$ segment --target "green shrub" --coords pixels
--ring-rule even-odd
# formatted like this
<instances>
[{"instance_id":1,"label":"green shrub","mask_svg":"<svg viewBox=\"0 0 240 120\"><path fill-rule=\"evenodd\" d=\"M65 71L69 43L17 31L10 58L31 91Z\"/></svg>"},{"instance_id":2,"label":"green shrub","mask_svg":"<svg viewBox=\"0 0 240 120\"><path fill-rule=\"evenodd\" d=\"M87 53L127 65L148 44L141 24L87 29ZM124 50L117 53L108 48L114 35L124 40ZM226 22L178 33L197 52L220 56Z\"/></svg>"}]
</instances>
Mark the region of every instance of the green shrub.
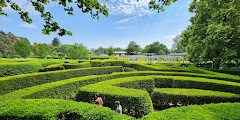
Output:
<instances>
[{"instance_id":1,"label":"green shrub","mask_svg":"<svg viewBox=\"0 0 240 120\"><path fill-rule=\"evenodd\" d=\"M128 67L123 67L124 72L125 72L138 71L136 69Z\"/></svg>"},{"instance_id":2,"label":"green shrub","mask_svg":"<svg viewBox=\"0 0 240 120\"><path fill-rule=\"evenodd\" d=\"M185 77L175 76L151 76L155 79L156 87L161 88L167 87L172 88L191 88L200 89L217 91L228 92L239 94L240 94L240 83L231 82L227 81L218 80L202 78Z\"/></svg>"},{"instance_id":3,"label":"green shrub","mask_svg":"<svg viewBox=\"0 0 240 120\"><path fill-rule=\"evenodd\" d=\"M34 60L30 61L26 60L9 60L12 62L6 63L7 62L0 63L0 77L10 76L22 74L34 73L39 71L39 69L43 68L41 67L46 67L46 66L54 64L59 64L64 62L60 60Z\"/></svg>"},{"instance_id":4,"label":"green shrub","mask_svg":"<svg viewBox=\"0 0 240 120\"><path fill-rule=\"evenodd\" d=\"M4 77L0 78L0 95L6 94L13 91L24 88L42 84L61 80L75 77L79 77L88 75L92 75L109 74L113 72L119 72L123 71L122 68L123 67L115 66L110 66L112 67L90 68L84 68L67 70L57 71L47 72L28 74L20 75L8 77Z\"/></svg>"},{"instance_id":5,"label":"green shrub","mask_svg":"<svg viewBox=\"0 0 240 120\"><path fill-rule=\"evenodd\" d=\"M240 76L240 70L224 70L226 69L223 70L211 68L204 68L208 70L209 70L220 73L224 73L233 75L237 75Z\"/></svg>"},{"instance_id":6,"label":"green shrub","mask_svg":"<svg viewBox=\"0 0 240 120\"><path fill-rule=\"evenodd\" d=\"M167 109L162 111L151 114L143 117L142 120L235 120L240 119L240 103L221 103L219 104L212 104L200 105L196 105L181 107Z\"/></svg>"},{"instance_id":7,"label":"green shrub","mask_svg":"<svg viewBox=\"0 0 240 120\"><path fill-rule=\"evenodd\" d=\"M55 65L50 65L41 69L39 69L39 72L44 72L51 71L64 70L65 69L63 65L61 64L53 64Z\"/></svg>"},{"instance_id":8,"label":"green shrub","mask_svg":"<svg viewBox=\"0 0 240 120\"><path fill-rule=\"evenodd\" d=\"M141 117L152 112L153 108L151 100L147 92L146 91L136 90L137 89L145 89L151 92L154 88L154 82L153 78L147 76L143 77L142 76L140 77L131 77L115 79L97 83L86 86L79 88L79 89L75 97L76 101L80 101L92 103L94 101L94 97L95 93L99 93L101 94L103 99L104 105L113 109L115 108L114 102L116 101L120 101L124 111L124 109L128 109L127 110L126 114L129 114L136 117ZM128 89L130 88L135 88L133 89Z\"/></svg>"},{"instance_id":9,"label":"green shrub","mask_svg":"<svg viewBox=\"0 0 240 120\"><path fill-rule=\"evenodd\" d=\"M240 102L240 95L236 94L228 93L224 92L212 91L208 90L192 89L187 89L169 88L163 88L153 91L153 92L151 96L152 101L155 107L160 107L169 103L173 104L174 105L181 104L181 105L202 104L216 103L225 102Z\"/></svg>"},{"instance_id":10,"label":"green shrub","mask_svg":"<svg viewBox=\"0 0 240 120\"><path fill-rule=\"evenodd\" d=\"M22 74L25 74L38 72L39 69L43 67L42 66L41 63L37 63L31 62L33 63L28 62L24 62L18 63L19 62L16 62L12 63L0 63L0 77L10 76Z\"/></svg>"},{"instance_id":11,"label":"green shrub","mask_svg":"<svg viewBox=\"0 0 240 120\"><path fill-rule=\"evenodd\" d=\"M35 100L28 99L26 100L22 100L10 101L0 102L0 119L2 120L17 119L30 119L47 120L45 119L52 120L66 119L69 120L117 120L122 119L127 120L134 119L134 118L126 116L127 115L121 115L118 113L108 108L96 105L86 103L78 102L63 100L43 99Z\"/></svg>"},{"instance_id":12,"label":"green shrub","mask_svg":"<svg viewBox=\"0 0 240 120\"><path fill-rule=\"evenodd\" d=\"M89 62L81 62L83 63L72 64L68 63L70 64L63 64L64 68L67 69L73 69L82 68L86 68L91 67L91 63Z\"/></svg>"},{"instance_id":13,"label":"green shrub","mask_svg":"<svg viewBox=\"0 0 240 120\"><path fill-rule=\"evenodd\" d=\"M97 67L110 66L123 66L125 61L121 60L102 60L104 61L96 60L92 60L91 63L93 67Z\"/></svg>"}]
</instances>

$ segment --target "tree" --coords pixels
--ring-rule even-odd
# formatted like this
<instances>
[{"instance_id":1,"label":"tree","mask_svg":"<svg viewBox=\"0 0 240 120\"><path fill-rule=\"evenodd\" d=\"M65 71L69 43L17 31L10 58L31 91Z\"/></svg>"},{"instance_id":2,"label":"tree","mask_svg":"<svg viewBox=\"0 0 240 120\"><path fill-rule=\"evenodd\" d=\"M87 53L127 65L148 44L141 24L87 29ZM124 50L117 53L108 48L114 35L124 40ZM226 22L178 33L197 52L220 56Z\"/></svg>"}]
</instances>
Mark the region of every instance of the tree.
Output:
<instances>
[{"instance_id":1,"label":"tree","mask_svg":"<svg viewBox=\"0 0 240 120\"><path fill-rule=\"evenodd\" d=\"M64 56L69 55L69 49L70 49L72 45L62 44L64 45L59 45L53 48L54 51L55 49L58 53L60 57L66 57Z\"/></svg>"},{"instance_id":2,"label":"tree","mask_svg":"<svg viewBox=\"0 0 240 120\"><path fill-rule=\"evenodd\" d=\"M135 43L137 42L131 41L128 46L126 50L128 56L129 55L136 55L141 51L141 47L140 46Z\"/></svg>"},{"instance_id":3,"label":"tree","mask_svg":"<svg viewBox=\"0 0 240 120\"><path fill-rule=\"evenodd\" d=\"M99 53L104 54L104 49L101 45L97 50L97 52L101 52Z\"/></svg>"},{"instance_id":4,"label":"tree","mask_svg":"<svg viewBox=\"0 0 240 120\"><path fill-rule=\"evenodd\" d=\"M38 44L38 50L37 55L38 55L43 58L47 57L48 54L49 56L49 52L47 50L48 45L45 43L43 44Z\"/></svg>"},{"instance_id":5,"label":"tree","mask_svg":"<svg viewBox=\"0 0 240 120\"><path fill-rule=\"evenodd\" d=\"M86 46L85 46L81 43L82 44L75 43L75 44L71 46L69 50L69 54L73 59L77 59L86 58L89 56L89 51Z\"/></svg>"},{"instance_id":6,"label":"tree","mask_svg":"<svg viewBox=\"0 0 240 120\"><path fill-rule=\"evenodd\" d=\"M15 53L15 49L14 49L12 40L9 38L9 36L2 31L0 31L0 52L1 52L3 56L10 55L14 55Z\"/></svg>"},{"instance_id":7,"label":"tree","mask_svg":"<svg viewBox=\"0 0 240 120\"><path fill-rule=\"evenodd\" d=\"M60 41L59 38L55 37L52 41L52 45L55 46L56 46L60 45Z\"/></svg>"},{"instance_id":8,"label":"tree","mask_svg":"<svg viewBox=\"0 0 240 120\"><path fill-rule=\"evenodd\" d=\"M157 41L158 42L155 42L151 44L146 46L144 50L144 52L149 53L154 53L158 55L167 55L169 52L168 47L167 49L166 45L163 44Z\"/></svg>"},{"instance_id":9,"label":"tree","mask_svg":"<svg viewBox=\"0 0 240 120\"><path fill-rule=\"evenodd\" d=\"M180 43L181 38L182 39L179 35L177 36L173 39L173 43L174 42L171 49L171 52L176 53L181 53L186 52L186 48Z\"/></svg>"},{"instance_id":10,"label":"tree","mask_svg":"<svg viewBox=\"0 0 240 120\"><path fill-rule=\"evenodd\" d=\"M57 2L58 4L59 5L64 7L64 11L66 11L68 15L74 15L73 12L73 7L69 6L73 3L75 3L79 9L81 9L83 13L90 13L92 18L96 18L99 19L100 14L103 14L104 16L108 16L108 8L104 5L103 5L96 0L28 0L24 8L22 10L19 6L19 5L14 2L10 0L1 0L0 3L0 15L4 15L7 16L8 14L4 11L3 10L4 7L8 7L9 6L20 14L20 18L24 21L30 24L32 23L32 19L28 16L29 12L24 9L29 5L30 5L34 7L36 11L38 11L41 15L41 16L44 20L45 24L43 30L42 28L42 33L48 35L52 32L54 32L58 31L59 36L68 35L72 36L72 33L59 26L57 22L53 21L53 17L50 12L45 12L45 7L51 3L49 2ZM163 6L166 5L170 5L172 1L173 2L178 1L176 0L159 0L157 1L153 1L149 2L149 8L155 10L159 11L157 12L164 11Z\"/></svg>"},{"instance_id":11,"label":"tree","mask_svg":"<svg viewBox=\"0 0 240 120\"><path fill-rule=\"evenodd\" d=\"M30 55L31 51L31 47L27 41L23 39L19 39L21 40L17 40L14 44L14 48L16 51L17 55L19 55L24 58L28 57Z\"/></svg>"},{"instance_id":12,"label":"tree","mask_svg":"<svg viewBox=\"0 0 240 120\"><path fill-rule=\"evenodd\" d=\"M38 43L36 42L35 41L32 47L32 50L35 55L36 55L39 50L38 47Z\"/></svg>"},{"instance_id":13,"label":"tree","mask_svg":"<svg viewBox=\"0 0 240 120\"><path fill-rule=\"evenodd\" d=\"M114 50L112 46L111 46L105 50L107 50L107 53L109 56L114 55Z\"/></svg>"},{"instance_id":14,"label":"tree","mask_svg":"<svg viewBox=\"0 0 240 120\"><path fill-rule=\"evenodd\" d=\"M51 56L56 57L58 56L58 54L56 50L54 50L51 54Z\"/></svg>"},{"instance_id":15,"label":"tree","mask_svg":"<svg viewBox=\"0 0 240 120\"><path fill-rule=\"evenodd\" d=\"M183 38L181 42L186 48L189 55L190 60L195 63L202 62L210 60L213 61L213 68L219 68L219 66L227 61L231 62L231 61L235 59L238 61L240 57L239 54L240 43L240 39L239 35L240 33L239 29L240 23L240 10L239 8L240 4L239 0L214 0L216 1L210 0L194 0L190 6L189 11L196 14L190 19L192 24L182 33L181 37Z\"/></svg>"}]
</instances>

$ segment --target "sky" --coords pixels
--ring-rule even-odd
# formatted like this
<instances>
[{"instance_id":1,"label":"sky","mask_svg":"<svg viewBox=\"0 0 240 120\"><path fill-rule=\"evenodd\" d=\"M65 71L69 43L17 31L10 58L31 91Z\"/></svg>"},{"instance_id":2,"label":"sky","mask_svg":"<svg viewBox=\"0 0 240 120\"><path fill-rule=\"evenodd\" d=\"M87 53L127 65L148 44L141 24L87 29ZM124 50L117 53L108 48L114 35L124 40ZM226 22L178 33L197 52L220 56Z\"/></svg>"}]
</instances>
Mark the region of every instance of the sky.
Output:
<instances>
[{"instance_id":1,"label":"sky","mask_svg":"<svg viewBox=\"0 0 240 120\"><path fill-rule=\"evenodd\" d=\"M82 43L89 48L97 48L101 46L105 48L110 47L108 46L119 47L125 49L131 41L134 41L143 48L147 45L157 41L166 45L170 50L173 43L173 38L182 33L182 31L186 29L189 24L190 26L189 18L194 15L188 11L188 7L192 0L180 0L174 3L169 6L165 6L165 11L158 13L148 8L148 0L139 0L137 3L137 0L110 0L101 4L106 4L109 9L109 16L107 17L101 15L99 20L91 18L90 13L82 13L80 9L73 5L74 11L74 16L67 15L67 12L64 11L62 6L60 6L56 3L52 3L46 6L46 11L51 12L54 18L53 20L58 22L60 26L66 29L66 30L70 30L73 34L72 36L66 36L60 37L55 33L51 33L51 35L44 35L40 32L42 31L44 22L39 13L30 5L26 5L28 0L11 0L20 5L21 8L25 8L30 14L30 18L34 19L33 20L33 24L29 24L21 20L19 14L9 8L4 8L4 11L10 15L6 17L2 15L0 17L0 29L7 33L11 31L14 35L28 38L31 44L35 42L40 43L48 43L50 44L54 37L59 37L61 44L67 44Z\"/></svg>"}]
</instances>

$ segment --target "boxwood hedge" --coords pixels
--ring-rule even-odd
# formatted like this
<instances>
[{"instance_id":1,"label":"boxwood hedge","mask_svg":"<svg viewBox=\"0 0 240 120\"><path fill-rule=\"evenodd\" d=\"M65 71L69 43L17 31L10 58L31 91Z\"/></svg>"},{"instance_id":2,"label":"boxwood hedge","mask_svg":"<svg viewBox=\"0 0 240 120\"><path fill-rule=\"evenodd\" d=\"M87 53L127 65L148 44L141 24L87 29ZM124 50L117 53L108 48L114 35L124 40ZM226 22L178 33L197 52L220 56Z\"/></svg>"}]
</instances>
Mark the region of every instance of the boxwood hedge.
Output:
<instances>
[{"instance_id":1,"label":"boxwood hedge","mask_svg":"<svg viewBox=\"0 0 240 120\"><path fill-rule=\"evenodd\" d=\"M73 69L82 68L86 68L91 67L91 63L89 62L81 62L83 63L72 64L68 63L70 64L63 64L64 68L67 69Z\"/></svg>"},{"instance_id":2,"label":"boxwood hedge","mask_svg":"<svg viewBox=\"0 0 240 120\"><path fill-rule=\"evenodd\" d=\"M162 111L151 114L143 117L142 120L236 120L240 119L240 103L220 103L218 104L213 104L199 105L195 105L180 107L167 109Z\"/></svg>"},{"instance_id":3,"label":"boxwood hedge","mask_svg":"<svg viewBox=\"0 0 240 120\"><path fill-rule=\"evenodd\" d=\"M88 75L92 75L109 74L113 72L120 72L122 71L122 67L120 66L110 66L108 67L102 67L88 68L84 68L67 70L57 71L45 72L29 74L19 75L8 77L4 77L0 78L0 95L3 95L16 90L25 88L46 83L63 80L66 79L75 77L79 77Z\"/></svg>"},{"instance_id":4,"label":"boxwood hedge","mask_svg":"<svg viewBox=\"0 0 240 120\"><path fill-rule=\"evenodd\" d=\"M170 103L176 106L178 104L185 105L200 104L198 105L205 104L213 103L228 102L240 102L240 95L236 94L228 93L224 92L212 91L208 90L192 89L187 89L169 88L163 88L155 90L154 90L151 96L152 101L155 107L160 107L169 103Z\"/></svg>"},{"instance_id":5,"label":"boxwood hedge","mask_svg":"<svg viewBox=\"0 0 240 120\"><path fill-rule=\"evenodd\" d=\"M65 69L63 65L61 64L53 64L55 65L50 65L41 69L39 69L39 72L44 72L51 71L64 70Z\"/></svg>"},{"instance_id":6,"label":"boxwood hedge","mask_svg":"<svg viewBox=\"0 0 240 120\"><path fill-rule=\"evenodd\" d=\"M44 99L24 99L26 100L22 100L8 101L0 102L0 119L3 120L16 119L33 120L51 120L57 120L61 119L74 120L111 120L121 120L119 119L129 120L134 119L134 118L126 116L127 115L121 115L117 112L113 111L109 108L104 107L97 105L90 104L86 103L78 102L64 100Z\"/></svg>"},{"instance_id":7,"label":"boxwood hedge","mask_svg":"<svg viewBox=\"0 0 240 120\"><path fill-rule=\"evenodd\" d=\"M32 61L17 62L7 63L0 63L0 77L10 76L22 74L34 73L40 71L38 70L42 68L42 67L46 67L46 66L54 64L59 64L64 62L61 60L34 60Z\"/></svg>"},{"instance_id":8,"label":"boxwood hedge","mask_svg":"<svg viewBox=\"0 0 240 120\"><path fill-rule=\"evenodd\" d=\"M113 109L116 107L114 104L115 101L120 101L123 108L123 110L127 110L126 114L130 114L135 117L141 117L152 112L153 108L151 100L148 94L148 92L140 90L135 90L138 89L146 89L150 91L154 90L154 82L153 78L145 76L140 76L142 77L128 77L110 80L89 85L79 88L79 89L75 97L77 101L80 101L92 103L93 102L95 98L94 97L95 93L99 93L101 94L103 99L104 105ZM136 88L134 89L128 89L130 88Z\"/></svg>"}]
</instances>

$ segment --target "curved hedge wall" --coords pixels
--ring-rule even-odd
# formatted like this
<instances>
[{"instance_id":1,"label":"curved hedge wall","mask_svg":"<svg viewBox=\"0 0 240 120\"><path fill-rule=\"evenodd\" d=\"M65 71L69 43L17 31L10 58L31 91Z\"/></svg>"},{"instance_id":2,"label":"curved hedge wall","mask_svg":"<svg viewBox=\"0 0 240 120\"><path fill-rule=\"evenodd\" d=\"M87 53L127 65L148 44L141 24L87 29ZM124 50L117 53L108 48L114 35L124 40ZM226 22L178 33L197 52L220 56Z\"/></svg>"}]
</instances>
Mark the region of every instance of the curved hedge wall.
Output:
<instances>
[{"instance_id":1,"label":"curved hedge wall","mask_svg":"<svg viewBox=\"0 0 240 120\"><path fill-rule=\"evenodd\" d=\"M15 119L34 120L38 119L39 120L45 119L52 120L57 120L61 119L74 120L78 119L79 120L121 120L119 119L129 120L134 119L134 118L126 116L127 115L121 115L117 112L113 111L109 108L104 107L96 105L86 103L70 101L65 100L43 99L28 99L24 100L20 100L10 101L0 102L0 119L3 120Z\"/></svg>"},{"instance_id":2,"label":"curved hedge wall","mask_svg":"<svg viewBox=\"0 0 240 120\"><path fill-rule=\"evenodd\" d=\"M61 60L34 60L32 61L21 62L17 61L19 62L7 63L0 63L0 77L10 76L22 74L26 74L38 72L42 67L46 67L46 66L54 64L59 64L64 62ZM14 61L13 59L12 61Z\"/></svg>"},{"instance_id":3,"label":"curved hedge wall","mask_svg":"<svg viewBox=\"0 0 240 120\"><path fill-rule=\"evenodd\" d=\"M91 63L89 62L81 62L83 63L72 64L68 63L70 64L63 64L64 68L67 69L73 69L82 68L86 68L91 67Z\"/></svg>"},{"instance_id":4,"label":"curved hedge wall","mask_svg":"<svg viewBox=\"0 0 240 120\"><path fill-rule=\"evenodd\" d=\"M148 94L148 92L140 90L135 90L138 89L146 89L150 91L154 90L154 79L150 77L144 76L145 77L142 76L138 77L131 77L115 79L97 83L95 84L88 85L80 88L79 89L75 97L76 101L80 101L92 103L93 102L95 98L94 97L95 93L99 93L101 94L103 99L104 105L113 109L115 108L115 104L114 106L115 101L120 101L122 106L123 106L123 110L127 108L127 114L131 114L133 116L137 117L141 117L152 112L153 108L151 100ZM129 88L135 88L133 89L127 89Z\"/></svg>"},{"instance_id":5,"label":"curved hedge wall","mask_svg":"<svg viewBox=\"0 0 240 120\"><path fill-rule=\"evenodd\" d=\"M236 120L240 119L240 103L221 103L217 104L213 104L199 105L195 105L180 107L167 109L162 111L151 114L143 117L142 120L194 120Z\"/></svg>"},{"instance_id":6,"label":"curved hedge wall","mask_svg":"<svg viewBox=\"0 0 240 120\"><path fill-rule=\"evenodd\" d=\"M240 95L236 94L228 93L224 92L212 91L208 90L192 89L187 89L169 88L162 88L154 91L153 92L151 96L152 101L155 107L160 107L169 103L173 104L174 105L181 104L181 105L204 104L214 103L227 102L239 102L240 100Z\"/></svg>"},{"instance_id":7,"label":"curved hedge wall","mask_svg":"<svg viewBox=\"0 0 240 120\"><path fill-rule=\"evenodd\" d=\"M67 70L57 71L45 72L29 74L20 75L8 77L4 77L0 78L0 95L3 95L19 89L23 89L24 88L42 84L51 82L58 81L70 78L84 76L88 75L92 75L109 74L113 72L119 72L123 71L121 66L110 66L108 67L104 67L88 68L84 68Z\"/></svg>"}]
</instances>

